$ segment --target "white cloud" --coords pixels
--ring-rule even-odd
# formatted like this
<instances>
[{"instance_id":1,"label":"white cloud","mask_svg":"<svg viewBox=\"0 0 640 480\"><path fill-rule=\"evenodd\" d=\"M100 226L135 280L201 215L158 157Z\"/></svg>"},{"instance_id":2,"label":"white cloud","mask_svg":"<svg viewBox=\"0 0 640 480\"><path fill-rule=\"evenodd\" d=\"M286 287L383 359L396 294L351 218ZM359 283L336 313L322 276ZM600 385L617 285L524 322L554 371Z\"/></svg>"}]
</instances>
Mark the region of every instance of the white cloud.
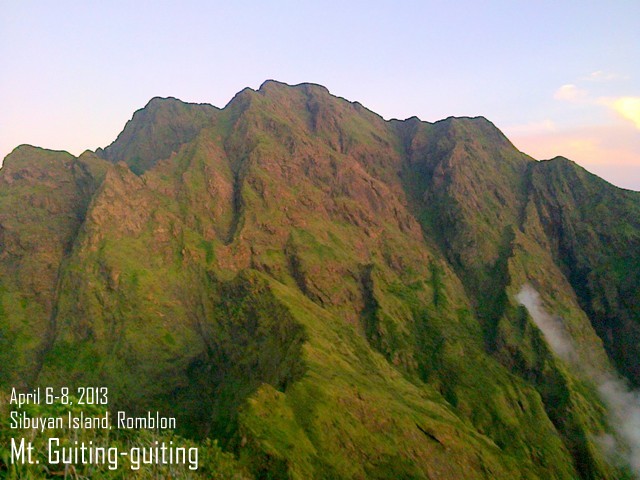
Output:
<instances>
[{"instance_id":1,"label":"white cloud","mask_svg":"<svg viewBox=\"0 0 640 480\"><path fill-rule=\"evenodd\" d=\"M584 80L594 82L606 82L618 80L626 80L630 78L626 75L622 75L615 73L611 72L607 72L600 70L595 71L582 78Z\"/></svg>"},{"instance_id":2,"label":"white cloud","mask_svg":"<svg viewBox=\"0 0 640 480\"><path fill-rule=\"evenodd\" d=\"M575 102L579 101L584 100L588 97L588 93L586 90L578 88L575 84L565 84L558 89L554 94L554 98L558 100L564 101Z\"/></svg>"},{"instance_id":3,"label":"white cloud","mask_svg":"<svg viewBox=\"0 0 640 480\"><path fill-rule=\"evenodd\" d=\"M592 105L605 106L622 118L633 123L636 128L640 130L640 97L634 96L604 97L600 97L594 98L590 96L588 91L579 87L574 84L564 84L554 94L554 99L562 101ZM597 71L590 74L590 77L596 79L605 79L616 78L612 75L601 71Z\"/></svg>"},{"instance_id":4,"label":"white cloud","mask_svg":"<svg viewBox=\"0 0 640 480\"><path fill-rule=\"evenodd\" d=\"M527 284L525 284L515 298L521 305L525 306L535 323L542 332L549 345L556 354L564 360L574 362L578 360L572 339L565 327L563 320L559 317L549 315L542 306L542 302L538 293L534 288Z\"/></svg>"},{"instance_id":5,"label":"white cloud","mask_svg":"<svg viewBox=\"0 0 640 480\"><path fill-rule=\"evenodd\" d=\"M600 97L594 102L601 106L608 108L610 112L614 113L620 118L632 123L640 131L640 97L623 96L621 97Z\"/></svg>"},{"instance_id":6,"label":"white cloud","mask_svg":"<svg viewBox=\"0 0 640 480\"><path fill-rule=\"evenodd\" d=\"M631 121L640 131L640 97L621 97L614 100L611 106L615 112L625 119Z\"/></svg>"}]
</instances>

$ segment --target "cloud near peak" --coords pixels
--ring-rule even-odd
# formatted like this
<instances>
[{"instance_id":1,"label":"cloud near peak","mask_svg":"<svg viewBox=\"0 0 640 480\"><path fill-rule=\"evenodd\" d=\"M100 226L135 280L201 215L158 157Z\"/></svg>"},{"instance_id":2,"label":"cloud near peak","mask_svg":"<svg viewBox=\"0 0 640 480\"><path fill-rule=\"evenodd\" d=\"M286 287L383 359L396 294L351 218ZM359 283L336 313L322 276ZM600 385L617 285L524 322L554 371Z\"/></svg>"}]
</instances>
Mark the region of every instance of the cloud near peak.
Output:
<instances>
[{"instance_id":1,"label":"cloud near peak","mask_svg":"<svg viewBox=\"0 0 640 480\"><path fill-rule=\"evenodd\" d=\"M620 117L634 124L635 127L640 131L640 97L630 96L608 97L599 97L594 99L586 89L580 88L574 84L565 84L555 91L554 95L554 99L565 102L578 103L585 105L603 106L614 112ZM603 72L595 72L592 75L600 74Z\"/></svg>"}]
</instances>

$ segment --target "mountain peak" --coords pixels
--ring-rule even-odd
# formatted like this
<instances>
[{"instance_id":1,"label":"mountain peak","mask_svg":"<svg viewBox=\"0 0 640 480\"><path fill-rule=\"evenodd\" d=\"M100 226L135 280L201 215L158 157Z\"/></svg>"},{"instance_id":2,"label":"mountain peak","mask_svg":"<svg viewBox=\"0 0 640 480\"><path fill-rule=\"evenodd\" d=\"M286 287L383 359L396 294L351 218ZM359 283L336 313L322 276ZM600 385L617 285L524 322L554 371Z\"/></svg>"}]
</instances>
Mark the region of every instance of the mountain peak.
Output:
<instances>
[{"instance_id":1,"label":"mountain peak","mask_svg":"<svg viewBox=\"0 0 640 480\"><path fill-rule=\"evenodd\" d=\"M5 157L2 167L2 172L6 174L11 170L26 168L34 169L40 166L46 171L46 165L52 162L56 163L65 162L69 162L74 159L73 155L65 151L53 150L43 148L27 144L22 144L14 149L10 154Z\"/></svg>"},{"instance_id":2,"label":"mountain peak","mask_svg":"<svg viewBox=\"0 0 640 480\"><path fill-rule=\"evenodd\" d=\"M150 99L142 110L147 109L154 107L159 107L164 104L173 103L178 103L183 104L187 103L175 97L171 96L166 97L156 96Z\"/></svg>"},{"instance_id":3,"label":"mountain peak","mask_svg":"<svg viewBox=\"0 0 640 480\"><path fill-rule=\"evenodd\" d=\"M267 92L274 89L285 90L289 89L302 90L306 92L314 91L317 92L321 92L326 94L330 94L329 90L325 86L318 84L309 82L305 82L293 85L278 81L277 80L269 79L262 83L258 90L260 92Z\"/></svg>"},{"instance_id":4,"label":"mountain peak","mask_svg":"<svg viewBox=\"0 0 640 480\"><path fill-rule=\"evenodd\" d=\"M135 173L140 174L152 167L160 160L168 158L178 150L180 146L193 139L202 128L211 122L220 109L209 104L187 103L173 97L153 97L145 107L135 112L115 141L104 149L99 149L95 152L103 158L112 162L125 161Z\"/></svg>"},{"instance_id":5,"label":"mountain peak","mask_svg":"<svg viewBox=\"0 0 640 480\"><path fill-rule=\"evenodd\" d=\"M217 109L217 107L205 102L186 102L176 97L170 96L164 97L160 96L156 96L151 98L143 108L137 111L137 112L161 109L181 108L200 107Z\"/></svg>"}]
</instances>

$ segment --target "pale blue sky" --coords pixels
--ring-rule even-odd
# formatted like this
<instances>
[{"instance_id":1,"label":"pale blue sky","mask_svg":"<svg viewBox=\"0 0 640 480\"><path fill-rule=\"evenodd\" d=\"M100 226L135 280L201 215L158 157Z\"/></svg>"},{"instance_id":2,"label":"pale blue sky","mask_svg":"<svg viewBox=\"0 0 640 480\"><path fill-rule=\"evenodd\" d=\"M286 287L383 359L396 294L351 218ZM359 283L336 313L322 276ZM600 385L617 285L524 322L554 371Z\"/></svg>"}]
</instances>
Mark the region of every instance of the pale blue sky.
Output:
<instances>
[{"instance_id":1,"label":"pale blue sky","mask_svg":"<svg viewBox=\"0 0 640 480\"><path fill-rule=\"evenodd\" d=\"M361 103L387 118L404 118L414 115L431 122L452 115L484 115L502 129L520 149L540 159L563 154L620 186L640 190L640 1L446 1L210 2L52 1L2 0L0 22L0 158L22 142L77 153L111 143L134 112L154 96L174 96L183 100L224 106L236 92L247 86L256 88L269 77L292 84L308 81L325 85L332 93Z\"/></svg>"}]
</instances>

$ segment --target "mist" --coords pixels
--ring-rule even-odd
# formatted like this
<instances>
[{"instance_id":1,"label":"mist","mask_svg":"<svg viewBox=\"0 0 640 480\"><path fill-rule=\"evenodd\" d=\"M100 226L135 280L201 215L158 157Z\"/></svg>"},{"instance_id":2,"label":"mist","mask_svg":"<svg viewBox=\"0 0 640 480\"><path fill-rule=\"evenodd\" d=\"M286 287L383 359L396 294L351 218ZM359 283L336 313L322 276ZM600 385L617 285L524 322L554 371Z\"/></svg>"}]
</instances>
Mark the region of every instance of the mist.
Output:
<instances>
[{"instance_id":1,"label":"mist","mask_svg":"<svg viewBox=\"0 0 640 480\"><path fill-rule=\"evenodd\" d=\"M519 303L527 309L534 322L542 332L547 342L554 353L564 360L574 363L576 362L576 351L572 339L566 330L562 321L559 317L553 317L548 314L542 306L538 292L534 288L529 285L524 285L516 297Z\"/></svg>"},{"instance_id":2,"label":"mist","mask_svg":"<svg viewBox=\"0 0 640 480\"><path fill-rule=\"evenodd\" d=\"M603 435L597 438L597 442L611 460L615 462L623 461L630 466L636 477L640 479L640 392L631 390L624 379L610 372L602 372L584 368L578 361L574 341L566 329L563 320L557 316L552 316L545 311L537 291L529 285L524 285L516 297L517 301L526 308L534 322L540 330L551 349L558 357L575 367L595 384L600 397L607 408L609 417L609 424L614 430L617 437L609 435Z\"/></svg>"}]
</instances>

